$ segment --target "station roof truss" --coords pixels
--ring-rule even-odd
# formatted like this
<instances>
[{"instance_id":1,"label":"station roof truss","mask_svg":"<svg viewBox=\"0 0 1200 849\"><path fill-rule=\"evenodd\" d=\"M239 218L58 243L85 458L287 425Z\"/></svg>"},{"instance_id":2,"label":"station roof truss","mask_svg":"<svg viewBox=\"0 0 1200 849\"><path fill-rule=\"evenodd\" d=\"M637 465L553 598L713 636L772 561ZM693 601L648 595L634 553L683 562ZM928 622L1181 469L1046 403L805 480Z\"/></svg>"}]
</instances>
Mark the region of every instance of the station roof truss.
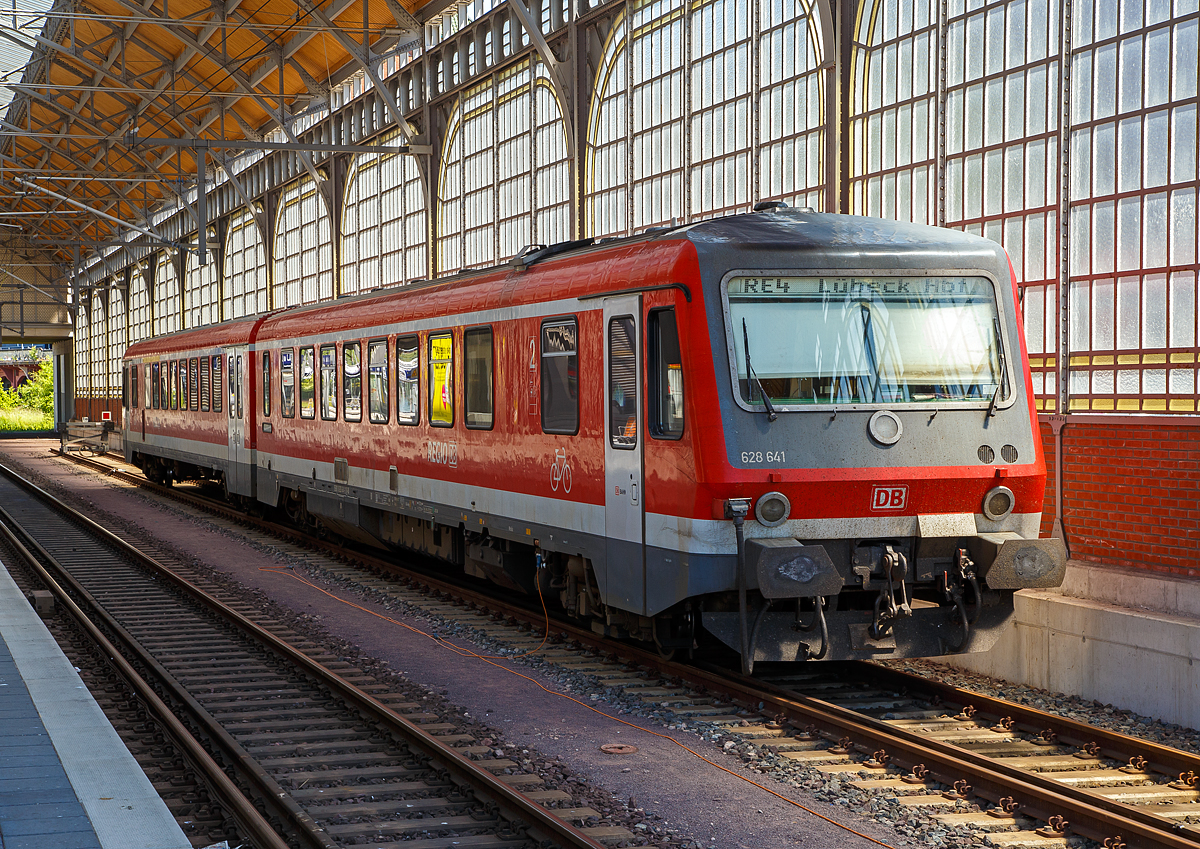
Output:
<instances>
[{"instance_id":1,"label":"station roof truss","mask_svg":"<svg viewBox=\"0 0 1200 849\"><path fill-rule=\"evenodd\" d=\"M329 107L331 92L357 72L373 79L383 57L417 45L423 29L415 16L417 0L88 0L54 0L40 27L18 26L0 27L0 38L31 50L30 60L3 80L13 96L0 128L0 244L41 264L57 264L68 275L87 256L140 235L148 247L179 246L156 228L156 213L166 208L191 208L197 222L205 221L195 185L204 181L206 162L219 164L245 150L293 150L300 169L314 173L311 154L323 147L293 132L297 117Z\"/></svg>"}]
</instances>

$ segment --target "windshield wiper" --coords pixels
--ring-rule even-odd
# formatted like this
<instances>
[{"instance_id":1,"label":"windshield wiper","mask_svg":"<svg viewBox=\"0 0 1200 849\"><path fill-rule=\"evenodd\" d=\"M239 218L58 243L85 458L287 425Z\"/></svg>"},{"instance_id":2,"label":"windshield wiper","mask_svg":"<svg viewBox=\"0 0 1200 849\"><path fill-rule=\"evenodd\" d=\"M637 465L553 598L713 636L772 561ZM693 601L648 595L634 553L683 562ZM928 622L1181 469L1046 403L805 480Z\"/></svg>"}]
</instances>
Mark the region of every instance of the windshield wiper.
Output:
<instances>
[{"instance_id":1,"label":"windshield wiper","mask_svg":"<svg viewBox=\"0 0 1200 849\"><path fill-rule=\"evenodd\" d=\"M863 323L863 338L865 352L869 360L874 378L872 390L872 400L877 403L881 401L880 394L882 378L879 368L878 357L873 337L871 311L866 302L859 302Z\"/></svg>"},{"instance_id":2,"label":"windshield wiper","mask_svg":"<svg viewBox=\"0 0 1200 849\"><path fill-rule=\"evenodd\" d=\"M745 318L742 319L744 347L747 373L748 377L758 389L763 400L769 421L773 422L778 418L778 414L759 379L752 368L749 347L747 326Z\"/></svg>"},{"instance_id":3,"label":"windshield wiper","mask_svg":"<svg viewBox=\"0 0 1200 849\"><path fill-rule=\"evenodd\" d=\"M1000 375L995 392L994 392L989 405L987 413L988 418L994 417L998 401L1002 390L1007 381L1007 374L1006 363L1001 340L999 324L998 319L994 321L994 327L996 338Z\"/></svg>"}]
</instances>

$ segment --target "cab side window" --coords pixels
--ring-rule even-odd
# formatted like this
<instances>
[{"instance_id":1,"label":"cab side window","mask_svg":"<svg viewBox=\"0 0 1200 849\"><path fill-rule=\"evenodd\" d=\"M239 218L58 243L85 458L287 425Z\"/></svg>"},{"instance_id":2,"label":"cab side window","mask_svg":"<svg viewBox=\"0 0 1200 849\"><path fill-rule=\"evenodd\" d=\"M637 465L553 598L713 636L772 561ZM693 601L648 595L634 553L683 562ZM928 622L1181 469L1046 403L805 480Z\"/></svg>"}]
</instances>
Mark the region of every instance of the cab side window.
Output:
<instances>
[{"instance_id":1,"label":"cab side window","mask_svg":"<svg viewBox=\"0 0 1200 849\"><path fill-rule=\"evenodd\" d=\"M684 388L681 355L675 312L672 308L652 312L649 317L650 398L651 408L650 432L656 439L680 439L684 428Z\"/></svg>"}]
</instances>

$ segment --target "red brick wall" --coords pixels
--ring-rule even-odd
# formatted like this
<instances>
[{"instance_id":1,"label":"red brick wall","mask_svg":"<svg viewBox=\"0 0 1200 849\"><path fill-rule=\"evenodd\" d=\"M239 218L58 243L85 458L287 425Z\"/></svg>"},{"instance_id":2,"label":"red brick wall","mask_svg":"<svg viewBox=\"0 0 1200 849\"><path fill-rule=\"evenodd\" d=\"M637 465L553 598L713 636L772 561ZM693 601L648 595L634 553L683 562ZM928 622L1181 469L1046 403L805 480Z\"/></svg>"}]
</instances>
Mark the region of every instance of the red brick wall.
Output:
<instances>
[{"instance_id":1,"label":"red brick wall","mask_svg":"<svg viewBox=\"0 0 1200 849\"><path fill-rule=\"evenodd\" d=\"M1062 431L1063 495L1063 523L1071 557L1075 559L1200 578L1200 425L1164 417L1070 416ZM1049 422L1043 419L1042 434L1049 476L1041 532L1049 534L1054 519L1054 437Z\"/></svg>"}]
</instances>

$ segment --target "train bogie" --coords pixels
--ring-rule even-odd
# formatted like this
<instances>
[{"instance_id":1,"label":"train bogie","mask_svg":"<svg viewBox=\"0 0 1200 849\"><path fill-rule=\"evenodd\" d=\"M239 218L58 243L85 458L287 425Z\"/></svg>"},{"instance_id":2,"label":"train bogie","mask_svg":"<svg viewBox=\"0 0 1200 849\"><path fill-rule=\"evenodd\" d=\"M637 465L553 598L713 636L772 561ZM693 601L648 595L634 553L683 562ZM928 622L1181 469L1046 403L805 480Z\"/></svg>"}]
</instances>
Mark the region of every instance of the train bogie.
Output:
<instances>
[{"instance_id":1,"label":"train bogie","mask_svg":"<svg viewBox=\"0 0 1200 849\"><path fill-rule=\"evenodd\" d=\"M510 589L542 594L602 631L689 650L713 638L752 662L935 654L986 649L1011 617L1014 590L1060 583L1065 559L1060 541L1037 539L1044 475L1011 272L1002 249L985 240L935 228L779 209L629 239L527 252L506 266L141 342L126 355L130 373L148 374L161 393L136 392L126 416L127 452L153 475L166 466L221 478L230 492L280 510L294 521L375 546L419 551ZM187 396L214 392L214 377L192 376L191 363L221 362L233 383L223 411ZM181 422L199 428L189 442Z\"/></svg>"}]
</instances>

